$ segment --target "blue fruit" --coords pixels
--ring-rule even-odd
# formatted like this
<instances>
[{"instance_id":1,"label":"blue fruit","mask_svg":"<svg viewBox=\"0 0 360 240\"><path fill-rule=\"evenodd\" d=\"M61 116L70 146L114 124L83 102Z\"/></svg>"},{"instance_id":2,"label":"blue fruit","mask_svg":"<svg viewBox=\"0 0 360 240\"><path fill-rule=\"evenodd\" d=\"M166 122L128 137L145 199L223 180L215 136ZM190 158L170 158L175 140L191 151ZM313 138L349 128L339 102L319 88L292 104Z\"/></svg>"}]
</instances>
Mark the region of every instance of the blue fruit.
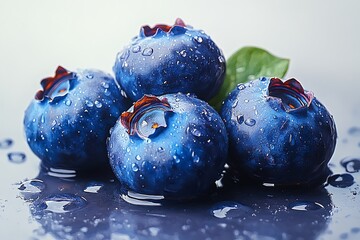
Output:
<instances>
[{"instance_id":1,"label":"blue fruit","mask_svg":"<svg viewBox=\"0 0 360 240\"><path fill-rule=\"evenodd\" d=\"M304 90L300 83L296 79L291 79L284 82L276 78L268 78L264 77L246 84L241 84L233 90L225 101L221 111L221 115L225 123L229 136L229 164L232 170L238 177L261 183L271 183L279 185L296 185L316 183L322 183L329 173L327 165L335 149L337 134L333 118L327 110L314 96L312 92Z\"/></svg>"},{"instance_id":2,"label":"blue fruit","mask_svg":"<svg viewBox=\"0 0 360 240\"><path fill-rule=\"evenodd\" d=\"M24 120L24 126L28 144L34 153L41 159L43 164L48 167L78 170L87 170L93 168L99 168L108 166L108 162L106 146L106 139L109 134L109 130L115 123L120 114L131 105L129 101L121 95L119 89L110 75L97 70L81 70L75 73L67 70L59 66L56 71L56 75L42 80L41 83L43 90L38 91L35 97L26 110Z\"/></svg>"},{"instance_id":3,"label":"blue fruit","mask_svg":"<svg viewBox=\"0 0 360 240\"><path fill-rule=\"evenodd\" d=\"M109 157L112 168L122 185L135 192L146 194L162 195L169 198L184 199L199 197L208 193L222 172L228 151L228 141L225 127L218 113L205 102L190 96L180 93L164 95L159 97L146 95L127 111L123 113L113 129L108 142Z\"/></svg>"},{"instance_id":4,"label":"blue fruit","mask_svg":"<svg viewBox=\"0 0 360 240\"><path fill-rule=\"evenodd\" d=\"M173 26L161 25L157 25L151 29L149 26L143 26L140 31L140 34L133 39L131 43L122 50L117 56L113 69L115 73L116 79L129 98L134 101L138 100L145 94L162 95L162 94L182 92L195 94L199 99L208 100L216 94L224 80L225 68L225 59L221 51L211 39L211 38L202 31L194 29L184 23L181 19L177 19Z\"/></svg>"}]
</instances>

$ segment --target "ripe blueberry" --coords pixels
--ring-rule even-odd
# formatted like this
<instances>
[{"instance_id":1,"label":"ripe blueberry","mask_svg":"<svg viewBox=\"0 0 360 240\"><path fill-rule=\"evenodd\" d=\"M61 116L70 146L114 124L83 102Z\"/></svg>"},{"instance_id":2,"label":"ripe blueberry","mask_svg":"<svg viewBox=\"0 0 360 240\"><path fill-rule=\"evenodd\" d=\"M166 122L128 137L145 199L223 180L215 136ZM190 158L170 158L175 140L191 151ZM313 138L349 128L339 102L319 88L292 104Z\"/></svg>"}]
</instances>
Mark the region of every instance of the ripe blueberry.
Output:
<instances>
[{"instance_id":1,"label":"ripe blueberry","mask_svg":"<svg viewBox=\"0 0 360 240\"><path fill-rule=\"evenodd\" d=\"M221 51L211 39L211 38L202 31L194 29L184 23L181 19L177 19L173 26L163 25L157 25L152 28L148 26L143 26L140 31L140 34L133 39L131 43L122 50L117 56L113 69L115 73L116 79L129 98L134 101L138 100L145 94L162 95L162 94L182 92L195 94L199 99L208 100L218 92L219 88L223 82L225 73L225 59Z\"/></svg>"},{"instance_id":2,"label":"ripe blueberry","mask_svg":"<svg viewBox=\"0 0 360 240\"><path fill-rule=\"evenodd\" d=\"M35 97L26 110L24 120L24 126L28 144L34 153L41 159L43 164L47 167L60 168L78 170L85 170L93 168L99 168L108 166L108 162L106 146L106 139L109 133L109 130L115 123L120 114L130 106L130 102L122 96L113 78L109 75L97 70L81 70L75 73L67 70L59 66L54 77L45 78L41 82L43 90L38 91Z\"/></svg>"},{"instance_id":3,"label":"ripe blueberry","mask_svg":"<svg viewBox=\"0 0 360 240\"><path fill-rule=\"evenodd\" d=\"M224 124L218 113L205 102L201 100L184 94L169 94L158 97L146 95L138 101L128 111L123 113L113 129L108 142L108 147L110 162L114 172L122 184L129 189L139 193L148 194L163 195L168 198L185 199L198 197L208 193L222 172L228 151L228 140Z\"/></svg>"},{"instance_id":4,"label":"ripe blueberry","mask_svg":"<svg viewBox=\"0 0 360 240\"><path fill-rule=\"evenodd\" d=\"M246 84L240 84L226 99L222 108L221 115L225 123L229 136L229 165L238 176L264 183L271 183L281 185L297 185L323 182L326 178L328 173L327 165L335 149L337 134L333 118L324 106L314 96L312 92L304 90L300 83L296 79L291 79L284 82L276 78L268 78L264 77Z\"/></svg>"}]
</instances>

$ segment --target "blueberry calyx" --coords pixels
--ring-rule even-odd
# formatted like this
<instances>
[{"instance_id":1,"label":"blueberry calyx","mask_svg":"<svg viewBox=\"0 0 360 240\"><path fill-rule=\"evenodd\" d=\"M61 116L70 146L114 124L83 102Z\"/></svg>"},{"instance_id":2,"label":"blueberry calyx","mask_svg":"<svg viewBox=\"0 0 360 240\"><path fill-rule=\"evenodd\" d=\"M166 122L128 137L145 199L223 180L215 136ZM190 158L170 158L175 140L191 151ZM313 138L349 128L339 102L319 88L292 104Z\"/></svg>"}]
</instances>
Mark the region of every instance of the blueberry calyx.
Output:
<instances>
[{"instance_id":1,"label":"blueberry calyx","mask_svg":"<svg viewBox=\"0 0 360 240\"><path fill-rule=\"evenodd\" d=\"M268 96L271 97L276 98L281 100L282 105L286 112L292 112L301 110L306 109L310 106L312 101L314 97L313 93L309 91L305 91L300 83L296 79L292 78L284 82L278 78L271 78L268 88Z\"/></svg>"},{"instance_id":2,"label":"blueberry calyx","mask_svg":"<svg viewBox=\"0 0 360 240\"><path fill-rule=\"evenodd\" d=\"M54 99L58 97L62 97L66 96L70 89L70 80L74 78L75 74L71 72L60 66L56 69L55 76L53 77L49 77L42 80L41 81L41 85L43 88L43 90L40 90L36 93L35 98L37 100L42 101L45 99L49 99L50 102L54 100Z\"/></svg>"},{"instance_id":3,"label":"blueberry calyx","mask_svg":"<svg viewBox=\"0 0 360 240\"><path fill-rule=\"evenodd\" d=\"M129 135L133 135L136 133L139 137L143 139L147 139L150 135L154 134L157 129L161 127L168 127L165 118L165 112L172 112L171 106L166 98L164 98L161 100L155 96L149 95L144 95L141 99L136 102L127 112L123 112L120 117L121 123L126 129Z\"/></svg>"},{"instance_id":4,"label":"blueberry calyx","mask_svg":"<svg viewBox=\"0 0 360 240\"><path fill-rule=\"evenodd\" d=\"M155 36L161 33L170 33L177 34L185 32L185 29L186 25L182 19L178 18L177 18L174 24L175 25L170 26L165 24L158 24L153 27L151 27L147 25L141 27L140 34L141 37L150 37Z\"/></svg>"}]
</instances>

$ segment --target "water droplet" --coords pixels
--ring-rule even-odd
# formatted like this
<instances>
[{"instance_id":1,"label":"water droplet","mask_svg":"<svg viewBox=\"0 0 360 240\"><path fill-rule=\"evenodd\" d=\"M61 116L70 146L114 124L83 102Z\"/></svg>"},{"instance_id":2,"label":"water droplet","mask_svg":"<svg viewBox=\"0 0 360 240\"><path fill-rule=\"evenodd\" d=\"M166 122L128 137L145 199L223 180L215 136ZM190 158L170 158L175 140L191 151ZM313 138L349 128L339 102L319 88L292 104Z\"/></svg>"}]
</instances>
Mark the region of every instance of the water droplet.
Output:
<instances>
[{"instance_id":1,"label":"water droplet","mask_svg":"<svg viewBox=\"0 0 360 240\"><path fill-rule=\"evenodd\" d=\"M132 48L132 52L135 53L137 53L141 51L141 46L137 45L138 46L135 46Z\"/></svg>"},{"instance_id":2,"label":"water droplet","mask_svg":"<svg viewBox=\"0 0 360 240\"><path fill-rule=\"evenodd\" d=\"M344 188L349 187L354 184L354 177L351 175L347 173L343 174L337 174L333 175L328 178L328 184L330 184L332 186L340 188Z\"/></svg>"},{"instance_id":3,"label":"water droplet","mask_svg":"<svg viewBox=\"0 0 360 240\"><path fill-rule=\"evenodd\" d=\"M239 90L243 90L247 87L243 84L241 83L237 85L237 89Z\"/></svg>"},{"instance_id":4,"label":"water droplet","mask_svg":"<svg viewBox=\"0 0 360 240\"><path fill-rule=\"evenodd\" d=\"M153 49L151 48L145 48L142 53L143 56L151 56L153 53Z\"/></svg>"},{"instance_id":5,"label":"water droplet","mask_svg":"<svg viewBox=\"0 0 360 240\"><path fill-rule=\"evenodd\" d=\"M360 170L360 160L359 158L347 157L340 161L340 164L345 168L348 173L352 173L359 172Z\"/></svg>"},{"instance_id":6,"label":"water droplet","mask_svg":"<svg viewBox=\"0 0 360 240\"><path fill-rule=\"evenodd\" d=\"M37 210L49 211L55 213L64 213L74 211L82 208L86 206L88 201L84 198L73 194L62 193L60 194L54 194L42 199L42 201L37 204L36 209Z\"/></svg>"},{"instance_id":7,"label":"water droplet","mask_svg":"<svg viewBox=\"0 0 360 240\"><path fill-rule=\"evenodd\" d=\"M201 130L200 132L196 127L192 127L191 126L190 131L193 136L199 137L202 136Z\"/></svg>"},{"instance_id":8,"label":"water droplet","mask_svg":"<svg viewBox=\"0 0 360 240\"><path fill-rule=\"evenodd\" d=\"M141 160L141 156L140 155L136 155L135 159L139 161Z\"/></svg>"},{"instance_id":9,"label":"water droplet","mask_svg":"<svg viewBox=\"0 0 360 240\"><path fill-rule=\"evenodd\" d=\"M260 81L266 81L268 79L266 77L262 77L261 76Z\"/></svg>"},{"instance_id":10,"label":"water droplet","mask_svg":"<svg viewBox=\"0 0 360 240\"><path fill-rule=\"evenodd\" d=\"M95 78L94 77L92 74L88 74L87 73L86 78L91 79Z\"/></svg>"},{"instance_id":11,"label":"water droplet","mask_svg":"<svg viewBox=\"0 0 360 240\"><path fill-rule=\"evenodd\" d=\"M123 92L122 88L120 92L123 97L127 98L127 96L125 92L124 90Z\"/></svg>"},{"instance_id":12,"label":"water droplet","mask_svg":"<svg viewBox=\"0 0 360 240\"><path fill-rule=\"evenodd\" d=\"M360 127L354 127L356 126L352 127L348 130L348 133L353 136L360 136Z\"/></svg>"},{"instance_id":13,"label":"water droplet","mask_svg":"<svg viewBox=\"0 0 360 240\"><path fill-rule=\"evenodd\" d=\"M70 106L72 103L72 101L71 100L67 100L64 102L66 106Z\"/></svg>"},{"instance_id":14,"label":"water droplet","mask_svg":"<svg viewBox=\"0 0 360 240\"><path fill-rule=\"evenodd\" d=\"M91 193L98 193L100 189L105 185L101 183L90 183L84 190L84 192Z\"/></svg>"},{"instance_id":15,"label":"water droplet","mask_svg":"<svg viewBox=\"0 0 360 240\"><path fill-rule=\"evenodd\" d=\"M181 50L183 51L180 51L180 55L183 57L186 57L187 54L185 50Z\"/></svg>"},{"instance_id":16,"label":"water droplet","mask_svg":"<svg viewBox=\"0 0 360 240\"><path fill-rule=\"evenodd\" d=\"M51 124L52 128L53 127L57 124L57 121L54 119Z\"/></svg>"},{"instance_id":17,"label":"water droplet","mask_svg":"<svg viewBox=\"0 0 360 240\"><path fill-rule=\"evenodd\" d=\"M102 103L97 100L94 102L94 103L97 108L101 108L102 107Z\"/></svg>"},{"instance_id":18,"label":"water droplet","mask_svg":"<svg viewBox=\"0 0 360 240\"><path fill-rule=\"evenodd\" d=\"M0 140L0 149L7 149L11 147L13 143L13 140L11 139L4 139Z\"/></svg>"},{"instance_id":19,"label":"water droplet","mask_svg":"<svg viewBox=\"0 0 360 240\"><path fill-rule=\"evenodd\" d=\"M290 209L298 211L310 211L319 210L324 208L324 206L319 203L310 201L295 201L291 203L290 202L289 207Z\"/></svg>"},{"instance_id":20,"label":"water droplet","mask_svg":"<svg viewBox=\"0 0 360 240\"><path fill-rule=\"evenodd\" d=\"M127 50L123 52L120 56L120 59L122 59L126 61L128 58L130 54L130 52L128 48Z\"/></svg>"},{"instance_id":21,"label":"water droplet","mask_svg":"<svg viewBox=\"0 0 360 240\"><path fill-rule=\"evenodd\" d=\"M109 89L109 84L106 82L102 82L101 86L102 84L102 88L103 87L107 89L108 87Z\"/></svg>"},{"instance_id":22,"label":"water droplet","mask_svg":"<svg viewBox=\"0 0 360 240\"><path fill-rule=\"evenodd\" d=\"M194 39L198 44L199 42L199 44L203 42L203 38L200 36L195 36Z\"/></svg>"},{"instance_id":23,"label":"water droplet","mask_svg":"<svg viewBox=\"0 0 360 240\"><path fill-rule=\"evenodd\" d=\"M235 100L232 105L232 108L235 108L238 104L238 99L235 99Z\"/></svg>"},{"instance_id":24,"label":"water droplet","mask_svg":"<svg viewBox=\"0 0 360 240\"><path fill-rule=\"evenodd\" d=\"M175 160L175 163L180 163L180 158L179 158L175 155L173 155L173 159Z\"/></svg>"},{"instance_id":25,"label":"water droplet","mask_svg":"<svg viewBox=\"0 0 360 240\"><path fill-rule=\"evenodd\" d=\"M256 124L256 120L251 118L249 118L245 120L245 124L248 126L254 126Z\"/></svg>"},{"instance_id":26,"label":"water droplet","mask_svg":"<svg viewBox=\"0 0 360 240\"><path fill-rule=\"evenodd\" d=\"M244 122L244 116L242 115L238 115L237 117L237 121L240 125L241 124Z\"/></svg>"},{"instance_id":27,"label":"water droplet","mask_svg":"<svg viewBox=\"0 0 360 240\"><path fill-rule=\"evenodd\" d=\"M164 148L162 147L160 147L156 150L159 152L164 152Z\"/></svg>"},{"instance_id":28,"label":"water droplet","mask_svg":"<svg viewBox=\"0 0 360 240\"><path fill-rule=\"evenodd\" d=\"M138 165L135 163L133 163L132 166L132 170L135 172L137 172L139 169Z\"/></svg>"},{"instance_id":29,"label":"water droplet","mask_svg":"<svg viewBox=\"0 0 360 240\"><path fill-rule=\"evenodd\" d=\"M32 179L34 180L29 180L22 183L21 184L18 189L19 189L22 196L25 200L34 200L39 197L39 194L45 189L45 185L43 181L36 179Z\"/></svg>"},{"instance_id":30,"label":"water droplet","mask_svg":"<svg viewBox=\"0 0 360 240\"><path fill-rule=\"evenodd\" d=\"M269 146L272 151L275 147L273 144L270 144Z\"/></svg>"},{"instance_id":31,"label":"water droplet","mask_svg":"<svg viewBox=\"0 0 360 240\"><path fill-rule=\"evenodd\" d=\"M87 100L85 100L85 104L89 107L93 107L94 105L91 101Z\"/></svg>"},{"instance_id":32,"label":"water droplet","mask_svg":"<svg viewBox=\"0 0 360 240\"><path fill-rule=\"evenodd\" d=\"M200 162L200 157L196 155L194 155L193 158L193 162L197 164L198 163Z\"/></svg>"},{"instance_id":33,"label":"water droplet","mask_svg":"<svg viewBox=\"0 0 360 240\"><path fill-rule=\"evenodd\" d=\"M225 58L223 56L219 56L218 59L220 63L224 63L225 62Z\"/></svg>"},{"instance_id":34,"label":"water droplet","mask_svg":"<svg viewBox=\"0 0 360 240\"><path fill-rule=\"evenodd\" d=\"M244 205L236 202L230 202L224 201L226 202L221 202L216 204L211 210L211 213L214 217L222 219L225 218L229 218L229 219L242 217L252 211L253 210L249 207Z\"/></svg>"},{"instance_id":35,"label":"water droplet","mask_svg":"<svg viewBox=\"0 0 360 240\"><path fill-rule=\"evenodd\" d=\"M250 101L247 99L245 99L244 102L247 103Z\"/></svg>"},{"instance_id":36,"label":"water droplet","mask_svg":"<svg viewBox=\"0 0 360 240\"><path fill-rule=\"evenodd\" d=\"M26 158L26 155L24 153L20 152L11 152L13 153L8 153L8 158L10 162L18 164L25 162Z\"/></svg>"}]
</instances>

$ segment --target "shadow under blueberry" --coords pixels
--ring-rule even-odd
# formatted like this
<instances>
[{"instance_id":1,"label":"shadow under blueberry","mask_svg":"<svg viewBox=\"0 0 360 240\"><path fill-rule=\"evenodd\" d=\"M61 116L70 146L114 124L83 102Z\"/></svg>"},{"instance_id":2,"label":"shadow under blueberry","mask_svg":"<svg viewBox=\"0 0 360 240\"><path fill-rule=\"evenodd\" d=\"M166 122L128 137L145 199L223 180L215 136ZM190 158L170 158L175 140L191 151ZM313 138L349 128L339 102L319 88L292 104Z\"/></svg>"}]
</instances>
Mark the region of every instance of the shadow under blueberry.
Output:
<instances>
[{"instance_id":1,"label":"shadow under blueberry","mask_svg":"<svg viewBox=\"0 0 360 240\"><path fill-rule=\"evenodd\" d=\"M40 236L48 234L58 239L134 239L205 239L209 237L216 239L231 239L238 238L251 239L255 238L290 239L302 236L306 239L315 239L327 229L333 207L330 196L325 188L318 188L313 190L297 189L282 189L260 186L244 186L236 184L217 189L211 196L194 202L171 202L152 196L138 194L127 192L124 196L124 191L113 175L109 174L105 177L79 178L68 172L55 174L42 169L36 179L23 182L19 189L23 198L30 203L30 211L35 220L41 224L42 228L35 231L35 235ZM132 205L125 197L137 199Z\"/></svg>"}]
</instances>

